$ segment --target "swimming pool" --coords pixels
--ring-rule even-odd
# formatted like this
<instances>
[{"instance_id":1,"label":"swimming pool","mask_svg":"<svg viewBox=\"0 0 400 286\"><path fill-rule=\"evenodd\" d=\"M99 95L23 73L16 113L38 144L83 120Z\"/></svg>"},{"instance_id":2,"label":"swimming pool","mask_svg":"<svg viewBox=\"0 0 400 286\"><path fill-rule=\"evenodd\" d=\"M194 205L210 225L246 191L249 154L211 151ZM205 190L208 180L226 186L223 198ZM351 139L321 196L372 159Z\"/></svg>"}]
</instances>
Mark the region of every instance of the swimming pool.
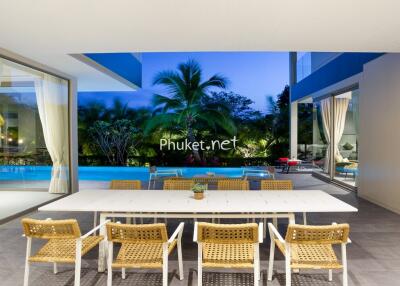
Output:
<instances>
[{"instance_id":1,"label":"swimming pool","mask_svg":"<svg viewBox=\"0 0 400 286\"><path fill-rule=\"evenodd\" d=\"M149 168L145 167L86 167L78 167L79 176L79 180L105 181L109 181L113 179L129 179L148 180L149 176ZM35 181L42 180L50 180L51 174L51 166L0 166L0 181L27 181L31 180ZM164 167L157 168L160 170L175 168L182 170L183 177L192 177L195 175L204 175L208 172L212 172L218 175L222 175L230 177L240 177L243 173L243 167Z\"/></svg>"}]
</instances>

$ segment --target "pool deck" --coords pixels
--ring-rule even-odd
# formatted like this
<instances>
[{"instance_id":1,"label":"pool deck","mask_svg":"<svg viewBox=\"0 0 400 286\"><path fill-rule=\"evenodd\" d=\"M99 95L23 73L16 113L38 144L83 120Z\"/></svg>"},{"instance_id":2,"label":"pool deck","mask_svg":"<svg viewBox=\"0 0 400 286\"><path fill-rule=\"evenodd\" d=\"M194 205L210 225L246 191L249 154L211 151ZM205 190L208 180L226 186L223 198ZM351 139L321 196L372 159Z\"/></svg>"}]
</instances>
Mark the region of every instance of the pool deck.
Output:
<instances>
[{"instance_id":1,"label":"pool deck","mask_svg":"<svg viewBox=\"0 0 400 286\"><path fill-rule=\"evenodd\" d=\"M349 285L365 286L374 285L397 285L400 280L400 245L398 241L400 233L400 216L364 200L357 198L356 194L318 180L310 175L300 174L277 175L282 178L293 179L296 189L317 189L324 190L338 198L351 204L359 209L358 213L309 214L308 219L310 224L327 224L333 222L350 222L350 236L353 242L348 248L349 278ZM0 226L0 271L1 286L22 285L25 253L25 240L21 235L20 217ZM177 278L177 267L176 254L173 254L169 265L170 281L169 286L196 286L197 273L196 269L197 249L196 244L192 242L193 225L191 220L186 220L183 242L183 252L185 280L181 281ZM59 265L59 274L53 275L51 264L32 264L30 280L30 285L73 285L74 270L72 265ZM239 270L230 270L214 271L204 271L203 285L241 285L252 285L252 275L249 271ZM161 285L161 275L160 271L138 270L128 270L127 280L122 280L119 271L114 272L113 285L133 285L148 286ZM293 274L292 285L336 286L341 284L341 273L334 270L333 281L328 283L327 271L315 271L302 271L298 274ZM98 253L97 249L88 254L82 262L82 280L81 285L90 286L106 285L106 274L97 272L97 257ZM274 278L272 282L267 282L266 273L268 263L267 259L269 252L269 238L261 245L261 264L262 276L260 285L284 285L284 261L282 255L276 254L276 265ZM93 215L82 213L48 213L35 211L26 216L37 218L77 218L84 232L91 228ZM178 225L176 221L168 220L169 233ZM284 232L286 225L283 219L279 225L280 231ZM36 250L39 243L33 242L33 246Z\"/></svg>"}]
</instances>

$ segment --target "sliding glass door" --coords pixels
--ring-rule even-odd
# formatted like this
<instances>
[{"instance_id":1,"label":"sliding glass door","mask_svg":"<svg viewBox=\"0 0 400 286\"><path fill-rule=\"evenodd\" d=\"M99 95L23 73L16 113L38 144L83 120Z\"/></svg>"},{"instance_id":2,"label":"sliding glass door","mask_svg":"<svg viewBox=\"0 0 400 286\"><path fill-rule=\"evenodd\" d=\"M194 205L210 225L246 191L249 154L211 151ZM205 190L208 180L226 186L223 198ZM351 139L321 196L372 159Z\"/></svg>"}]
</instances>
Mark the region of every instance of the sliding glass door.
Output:
<instances>
[{"instance_id":1,"label":"sliding glass door","mask_svg":"<svg viewBox=\"0 0 400 286\"><path fill-rule=\"evenodd\" d=\"M330 166L330 142L331 134L329 126L330 126L331 111L330 109L332 99L333 98L330 97L320 100L314 102L313 113L313 141L312 156L313 160L314 170L317 174L325 176L330 178L331 169Z\"/></svg>"},{"instance_id":2,"label":"sliding glass door","mask_svg":"<svg viewBox=\"0 0 400 286\"><path fill-rule=\"evenodd\" d=\"M321 175L327 178L352 187L357 187L358 163L358 106L359 90L355 89L332 96L328 96L322 99L314 100L313 121L313 156L314 173Z\"/></svg>"},{"instance_id":3,"label":"sliding glass door","mask_svg":"<svg viewBox=\"0 0 400 286\"><path fill-rule=\"evenodd\" d=\"M67 193L69 189L69 170L70 158L69 148L68 81L63 79L0 57L0 185L0 189L15 190L33 189L40 190L47 190L51 193Z\"/></svg>"},{"instance_id":4,"label":"sliding glass door","mask_svg":"<svg viewBox=\"0 0 400 286\"><path fill-rule=\"evenodd\" d=\"M336 112L335 137L335 146L336 150L335 152L334 179L351 186L355 187L357 186L358 164L358 128L359 120L358 122L359 114L358 109L359 89L354 90L334 96L334 99L337 103L337 109L340 109Z\"/></svg>"}]
</instances>

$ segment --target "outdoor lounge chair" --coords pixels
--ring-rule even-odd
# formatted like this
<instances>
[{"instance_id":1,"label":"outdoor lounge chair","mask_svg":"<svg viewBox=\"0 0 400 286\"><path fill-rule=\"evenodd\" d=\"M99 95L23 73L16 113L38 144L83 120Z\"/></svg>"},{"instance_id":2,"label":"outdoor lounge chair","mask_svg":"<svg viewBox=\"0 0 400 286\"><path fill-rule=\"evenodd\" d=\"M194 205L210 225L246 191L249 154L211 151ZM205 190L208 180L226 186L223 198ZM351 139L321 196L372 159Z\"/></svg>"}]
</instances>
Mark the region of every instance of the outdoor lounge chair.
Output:
<instances>
[{"instance_id":1,"label":"outdoor lounge chair","mask_svg":"<svg viewBox=\"0 0 400 286\"><path fill-rule=\"evenodd\" d=\"M327 269L329 274L329 281L332 281L332 269L342 269L343 273L343 286L348 286L346 245L351 242L349 238L349 224L336 224L320 226L289 225L284 240L273 224L269 223L268 226L271 240L268 276L268 281L272 280L274 258L275 244L285 257L286 286L291 286L291 269ZM335 244L341 244L341 261L338 260L333 248Z\"/></svg>"},{"instance_id":2,"label":"outdoor lounge chair","mask_svg":"<svg viewBox=\"0 0 400 286\"><path fill-rule=\"evenodd\" d=\"M358 162L350 161L348 162L337 162L335 167L335 171L338 173L344 173L345 175L345 179L347 178L348 174L352 174L354 178L357 176L358 172Z\"/></svg>"},{"instance_id":3,"label":"outdoor lounge chair","mask_svg":"<svg viewBox=\"0 0 400 286\"><path fill-rule=\"evenodd\" d=\"M108 270L107 277L107 285L112 286L112 268L122 268L122 279L125 279L125 268L139 268L162 269L162 286L168 286L168 255L177 247L178 258L179 278L183 280L183 272L182 249L181 239L183 233L184 223L180 223L172 236L168 240L166 225L162 224L128 225L117 223L107 223L108 252L107 263ZM116 258L113 257L113 243L119 243L121 246Z\"/></svg>"},{"instance_id":4,"label":"outdoor lounge chair","mask_svg":"<svg viewBox=\"0 0 400 286\"><path fill-rule=\"evenodd\" d=\"M246 224L213 224L200 222L196 222L194 230L194 236L193 240L198 243L198 286L202 286L202 276L203 268L229 268L254 269L254 285L258 286L260 277L260 268L259 245L263 240L262 230L263 228L262 223L258 225L254 223Z\"/></svg>"},{"instance_id":5,"label":"outdoor lounge chair","mask_svg":"<svg viewBox=\"0 0 400 286\"><path fill-rule=\"evenodd\" d=\"M103 240L103 236L92 235L108 221L94 228L82 236L78 223L75 219L59 220L53 220L49 219L43 220L25 218L21 220L24 232L24 235L27 239L26 258L25 263L24 286L28 286L30 263L35 262L53 263L53 273L57 274L57 263L75 263L75 273L74 286L80 286L81 258ZM33 255L31 254L32 238L46 240L48 241Z\"/></svg>"}]
</instances>

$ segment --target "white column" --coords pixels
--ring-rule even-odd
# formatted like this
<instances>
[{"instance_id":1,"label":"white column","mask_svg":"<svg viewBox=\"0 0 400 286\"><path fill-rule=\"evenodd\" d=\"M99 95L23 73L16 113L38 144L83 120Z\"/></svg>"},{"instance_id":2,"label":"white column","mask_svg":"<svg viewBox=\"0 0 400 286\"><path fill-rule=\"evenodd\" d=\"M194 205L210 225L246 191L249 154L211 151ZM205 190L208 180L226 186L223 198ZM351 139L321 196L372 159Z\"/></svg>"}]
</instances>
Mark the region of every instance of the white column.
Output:
<instances>
[{"instance_id":1,"label":"white column","mask_svg":"<svg viewBox=\"0 0 400 286\"><path fill-rule=\"evenodd\" d=\"M290 103L290 158L297 158L298 138L298 103L297 101Z\"/></svg>"},{"instance_id":2,"label":"white column","mask_svg":"<svg viewBox=\"0 0 400 286\"><path fill-rule=\"evenodd\" d=\"M72 78L69 82L69 101L70 109L69 107L70 114L69 112L70 128L70 140L69 144L70 158L70 176L71 180L70 184L72 193L79 191L78 174L78 131L77 133L78 127L78 120L77 109L78 111L77 102L77 80Z\"/></svg>"},{"instance_id":3,"label":"white column","mask_svg":"<svg viewBox=\"0 0 400 286\"><path fill-rule=\"evenodd\" d=\"M290 136L289 140L290 144L290 158L297 158L298 133L298 105L297 101L292 102L291 95L290 93ZM291 87L297 83L297 52L289 52L289 83Z\"/></svg>"}]
</instances>

